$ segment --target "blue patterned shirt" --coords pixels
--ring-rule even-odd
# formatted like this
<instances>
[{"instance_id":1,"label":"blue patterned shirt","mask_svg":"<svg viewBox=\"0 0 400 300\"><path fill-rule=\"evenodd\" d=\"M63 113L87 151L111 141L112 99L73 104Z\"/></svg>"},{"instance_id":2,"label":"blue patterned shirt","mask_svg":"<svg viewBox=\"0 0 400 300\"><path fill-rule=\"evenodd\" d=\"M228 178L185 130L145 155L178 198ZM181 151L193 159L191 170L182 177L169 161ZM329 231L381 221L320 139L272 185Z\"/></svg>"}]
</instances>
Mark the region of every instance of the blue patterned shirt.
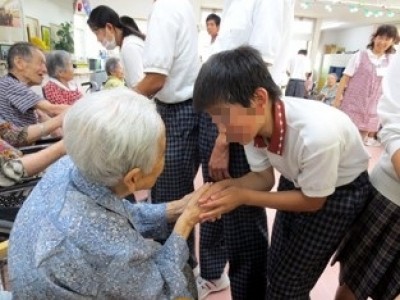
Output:
<instances>
[{"instance_id":1,"label":"blue patterned shirt","mask_svg":"<svg viewBox=\"0 0 400 300\"><path fill-rule=\"evenodd\" d=\"M10 238L9 263L10 281L12 286L14 299L174 299L180 297L190 297L182 270L188 258L188 248L185 240L174 232L163 246L147 238L165 238L167 234L166 204L134 204L116 197L109 189L89 181L76 169L69 157L65 157L51 167L23 205L16 219Z\"/></svg>"}]
</instances>

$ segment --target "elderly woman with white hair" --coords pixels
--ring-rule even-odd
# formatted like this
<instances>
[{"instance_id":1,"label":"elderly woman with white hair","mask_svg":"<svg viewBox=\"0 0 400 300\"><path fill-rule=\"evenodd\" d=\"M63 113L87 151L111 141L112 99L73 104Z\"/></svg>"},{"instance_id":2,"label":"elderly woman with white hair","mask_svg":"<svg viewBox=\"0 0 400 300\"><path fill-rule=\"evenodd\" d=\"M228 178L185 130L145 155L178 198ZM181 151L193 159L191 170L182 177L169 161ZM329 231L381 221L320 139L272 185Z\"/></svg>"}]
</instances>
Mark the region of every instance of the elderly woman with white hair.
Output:
<instances>
[{"instance_id":1,"label":"elderly woman with white hair","mask_svg":"<svg viewBox=\"0 0 400 300\"><path fill-rule=\"evenodd\" d=\"M124 75L124 70L121 62L119 58L115 57L110 57L106 62L105 67L108 77L104 85L104 89L110 89L125 86Z\"/></svg>"},{"instance_id":2,"label":"elderly woman with white hair","mask_svg":"<svg viewBox=\"0 0 400 300\"><path fill-rule=\"evenodd\" d=\"M50 102L54 104L66 104L71 105L83 96L76 83L73 81L74 77L74 73L71 55L67 52L63 50L55 50L46 55L46 64L49 80L43 87L43 93L45 98Z\"/></svg>"},{"instance_id":3,"label":"elderly woman with white hair","mask_svg":"<svg viewBox=\"0 0 400 300\"><path fill-rule=\"evenodd\" d=\"M189 255L186 240L203 211L196 202L208 188L208 184L185 198L165 204L131 203L123 198L137 190L150 189L163 169L165 144L165 128L154 104L146 98L125 88L119 88L90 95L77 102L66 115L64 123L65 134L64 139L68 156L60 160L49 169L22 207L16 219L10 238L9 264L10 280L14 296L19 299L161 299L194 298L188 290L188 281L183 272ZM173 231L163 246L148 238L167 238L167 223L177 221Z\"/></svg>"}]
</instances>

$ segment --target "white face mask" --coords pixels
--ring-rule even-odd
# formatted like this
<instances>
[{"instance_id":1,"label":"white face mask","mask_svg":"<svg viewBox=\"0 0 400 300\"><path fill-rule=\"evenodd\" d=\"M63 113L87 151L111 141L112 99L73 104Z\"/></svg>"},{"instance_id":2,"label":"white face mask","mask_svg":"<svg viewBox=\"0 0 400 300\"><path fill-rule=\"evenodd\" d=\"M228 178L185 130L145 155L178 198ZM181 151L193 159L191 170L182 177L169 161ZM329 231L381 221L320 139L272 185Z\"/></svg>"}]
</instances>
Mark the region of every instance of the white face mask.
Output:
<instances>
[{"instance_id":1,"label":"white face mask","mask_svg":"<svg viewBox=\"0 0 400 300\"><path fill-rule=\"evenodd\" d=\"M111 41L106 39L103 41L102 42L103 47L107 49L107 50L111 50L115 49L117 45L116 46L116 41L114 36Z\"/></svg>"}]
</instances>

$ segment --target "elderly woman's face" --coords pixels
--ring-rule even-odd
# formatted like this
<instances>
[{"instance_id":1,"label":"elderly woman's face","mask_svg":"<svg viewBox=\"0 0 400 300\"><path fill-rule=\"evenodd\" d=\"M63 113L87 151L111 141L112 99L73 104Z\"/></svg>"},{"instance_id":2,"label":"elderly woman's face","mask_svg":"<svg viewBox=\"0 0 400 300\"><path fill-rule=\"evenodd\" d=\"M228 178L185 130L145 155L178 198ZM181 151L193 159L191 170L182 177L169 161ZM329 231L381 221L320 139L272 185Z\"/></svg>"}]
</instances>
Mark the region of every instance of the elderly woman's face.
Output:
<instances>
[{"instance_id":1,"label":"elderly woman's face","mask_svg":"<svg viewBox=\"0 0 400 300\"><path fill-rule=\"evenodd\" d=\"M327 85L330 87L334 86L336 83L336 77L332 75L329 75L327 79Z\"/></svg>"},{"instance_id":2,"label":"elderly woman's face","mask_svg":"<svg viewBox=\"0 0 400 300\"><path fill-rule=\"evenodd\" d=\"M119 62L116 67L114 71L114 74L111 74L122 80L123 78L124 80L124 70L121 62Z\"/></svg>"},{"instance_id":3,"label":"elderly woman's face","mask_svg":"<svg viewBox=\"0 0 400 300\"><path fill-rule=\"evenodd\" d=\"M69 61L66 65L66 66L65 70L60 71L58 75L59 75L60 79L62 79L66 81L70 81L73 80L74 76L74 71L72 61Z\"/></svg>"}]
</instances>

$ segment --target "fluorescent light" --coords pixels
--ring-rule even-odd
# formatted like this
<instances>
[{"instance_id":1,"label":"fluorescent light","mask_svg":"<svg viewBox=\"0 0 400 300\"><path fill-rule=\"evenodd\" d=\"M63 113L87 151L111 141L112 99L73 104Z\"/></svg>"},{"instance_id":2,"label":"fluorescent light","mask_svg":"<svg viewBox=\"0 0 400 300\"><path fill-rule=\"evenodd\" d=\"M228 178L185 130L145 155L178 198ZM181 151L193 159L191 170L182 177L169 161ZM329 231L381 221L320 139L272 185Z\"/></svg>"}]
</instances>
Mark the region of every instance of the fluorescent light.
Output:
<instances>
[{"instance_id":1,"label":"fluorescent light","mask_svg":"<svg viewBox=\"0 0 400 300\"><path fill-rule=\"evenodd\" d=\"M374 15L374 13L370 10L365 10L365 17L369 18L370 17Z\"/></svg>"},{"instance_id":2,"label":"fluorescent light","mask_svg":"<svg viewBox=\"0 0 400 300\"><path fill-rule=\"evenodd\" d=\"M392 18L396 15L395 14L393 11L388 11L387 13L387 17Z\"/></svg>"},{"instance_id":3,"label":"fluorescent light","mask_svg":"<svg viewBox=\"0 0 400 300\"><path fill-rule=\"evenodd\" d=\"M359 8L355 5L351 5L349 8L350 13L355 13L359 11Z\"/></svg>"},{"instance_id":4,"label":"fluorescent light","mask_svg":"<svg viewBox=\"0 0 400 300\"><path fill-rule=\"evenodd\" d=\"M309 7L309 4L307 2L303 2L300 4L301 8L306 9L310 8Z\"/></svg>"},{"instance_id":5,"label":"fluorescent light","mask_svg":"<svg viewBox=\"0 0 400 300\"><path fill-rule=\"evenodd\" d=\"M332 12L332 6L328 4L327 5L326 3L325 8L328 12Z\"/></svg>"}]
</instances>

